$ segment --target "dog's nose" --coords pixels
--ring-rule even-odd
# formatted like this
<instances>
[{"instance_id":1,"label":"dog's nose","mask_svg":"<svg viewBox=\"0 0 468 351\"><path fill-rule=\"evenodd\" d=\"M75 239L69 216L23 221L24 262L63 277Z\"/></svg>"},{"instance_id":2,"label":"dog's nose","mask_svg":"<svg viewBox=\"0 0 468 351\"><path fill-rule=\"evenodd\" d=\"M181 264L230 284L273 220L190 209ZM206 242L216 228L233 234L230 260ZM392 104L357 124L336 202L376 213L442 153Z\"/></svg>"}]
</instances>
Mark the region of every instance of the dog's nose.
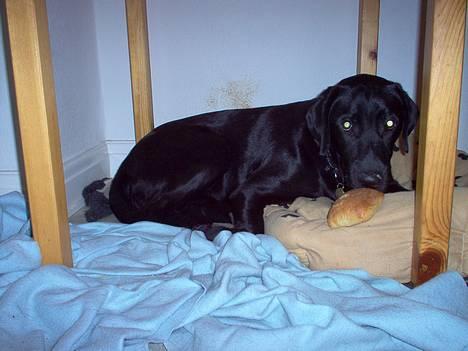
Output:
<instances>
[{"instance_id":1,"label":"dog's nose","mask_svg":"<svg viewBox=\"0 0 468 351\"><path fill-rule=\"evenodd\" d=\"M362 182L365 186L372 187L376 187L380 184L381 184L383 178L381 174L379 173L366 173L362 178Z\"/></svg>"}]
</instances>

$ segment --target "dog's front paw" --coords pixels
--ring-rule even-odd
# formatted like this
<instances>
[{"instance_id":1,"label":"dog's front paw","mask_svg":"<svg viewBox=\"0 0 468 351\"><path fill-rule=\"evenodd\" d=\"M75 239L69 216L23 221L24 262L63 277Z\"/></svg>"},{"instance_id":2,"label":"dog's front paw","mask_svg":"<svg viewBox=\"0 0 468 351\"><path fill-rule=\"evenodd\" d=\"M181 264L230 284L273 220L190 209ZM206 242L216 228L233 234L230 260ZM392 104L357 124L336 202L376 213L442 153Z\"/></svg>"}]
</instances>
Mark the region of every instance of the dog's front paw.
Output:
<instances>
[{"instance_id":1,"label":"dog's front paw","mask_svg":"<svg viewBox=\"0 0 468 351\"><path fill-rule=\"evenodd\" d=\"M201 225L196 225L192 227L192 230L196 230L200 231L204 233L207 240L213 241L215 238L219 233L220 232L224 230L231 230L231 228L216 224L199 224Z\"/></svg>"},{"instance_id":2,"label":"dog's front paw","mask_svg":"<svg viewBox=\"0 0 468 351\"><path fill-rule=\"evenodd\" d=\"M389 184L385 192L388 193L392 193L405 191L409 191L409 190L400 185L398 182L394 181L390 184Z\"/></svg>"}]
</instances>

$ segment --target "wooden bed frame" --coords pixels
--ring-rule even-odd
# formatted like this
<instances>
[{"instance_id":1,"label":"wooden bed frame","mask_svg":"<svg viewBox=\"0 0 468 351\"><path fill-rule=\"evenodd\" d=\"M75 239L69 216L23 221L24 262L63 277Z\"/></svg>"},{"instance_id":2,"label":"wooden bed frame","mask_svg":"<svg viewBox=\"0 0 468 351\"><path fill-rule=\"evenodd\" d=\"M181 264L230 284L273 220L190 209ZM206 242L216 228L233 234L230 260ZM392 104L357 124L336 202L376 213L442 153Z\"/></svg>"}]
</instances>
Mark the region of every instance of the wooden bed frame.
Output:
<instances>
[{"instance_id":1,"label":"wooden bed frame","mask_svg":"<svg viewBox=\"0 0 468 351\"><path fill-rule=\"evenodd\" d=\"M423 0L423 49L420 89L421 120L419 128L419 140L412 282L419 284L446 270L452 206L454 173L461 88L466 10L466 0ZM5 6L12 68L26 184L33 234L40 246L44 264L58 264L73 265L72 259L57 114L45 0L5 0ZM146 7L146 0L126 0L126 5L136 141L153 128L153 118ZM360 0L358 60L357 72L375 74L377 65L377 49L379 25L379 0Z\"/></svg>"}]
</instances>

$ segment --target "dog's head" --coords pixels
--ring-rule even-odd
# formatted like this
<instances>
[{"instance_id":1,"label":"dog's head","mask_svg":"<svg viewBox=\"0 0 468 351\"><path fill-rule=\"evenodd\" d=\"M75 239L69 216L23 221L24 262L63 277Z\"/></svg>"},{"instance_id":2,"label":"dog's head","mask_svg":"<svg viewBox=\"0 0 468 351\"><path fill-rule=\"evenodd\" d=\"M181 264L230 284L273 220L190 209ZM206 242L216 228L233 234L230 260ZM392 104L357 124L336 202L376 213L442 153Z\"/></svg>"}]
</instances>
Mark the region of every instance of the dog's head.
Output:
<instances>
[{"instance_id":1,"label":"dog's head","mask_svg":"<svg viewBox=\"0 0 468 351\"><path fill-rule=\"evenodd\" d=\"M381 191L386 191L389 185L394 182L391 172L390 161L396 140L400 137L403 151L408 152L408 136L415 127L419 113L416 105L402 88L400 84L389 81L380 77L369 75L356 75L341 81L336 85L328 88L319 95L315 100L306 117L308 127L314 139L320 147L320 153L323 157L327 157L336 165L343 177L345 188L373 187Z\"/></svg>"}]
</instances>

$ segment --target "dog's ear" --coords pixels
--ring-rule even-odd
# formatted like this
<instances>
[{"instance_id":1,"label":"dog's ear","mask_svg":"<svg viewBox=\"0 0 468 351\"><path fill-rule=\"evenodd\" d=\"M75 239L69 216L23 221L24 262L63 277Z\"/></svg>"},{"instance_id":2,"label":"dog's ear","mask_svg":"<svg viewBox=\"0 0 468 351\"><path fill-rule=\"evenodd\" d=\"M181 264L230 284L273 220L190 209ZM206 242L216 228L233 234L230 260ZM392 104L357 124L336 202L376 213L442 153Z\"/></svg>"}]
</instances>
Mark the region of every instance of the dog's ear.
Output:
<instances>
[{"instance_id":1,"label":"dog's ear","mask_svg":"<svg viewBox=\"0 0 468 351\"><path fill-rule=\"evenodd\" d=\"M320 93L316 98L312 100L312 105L309 109L306 116L306 120L308 128L314 140L320 146L320 155L326 156L329 150L330 140L330 131L329 122L330 109L340 89L338 86L331 86Z\"/></svg>"},{"instance_id":2,"label":"dog's ear","mask_svg":"<svg viewBox=\"0 0 468 351\"><path fill-rule=\"evenodd\" d=\"M415 127L419 116L419 109L415 103L398 83L395 83L395 88L403 104L405 110L402 115L404 116L402 123L402 128L401 132L400 145L404 153L407 153L409 149L408 142L408 137Z\"/></svg>"}]
</instances>

